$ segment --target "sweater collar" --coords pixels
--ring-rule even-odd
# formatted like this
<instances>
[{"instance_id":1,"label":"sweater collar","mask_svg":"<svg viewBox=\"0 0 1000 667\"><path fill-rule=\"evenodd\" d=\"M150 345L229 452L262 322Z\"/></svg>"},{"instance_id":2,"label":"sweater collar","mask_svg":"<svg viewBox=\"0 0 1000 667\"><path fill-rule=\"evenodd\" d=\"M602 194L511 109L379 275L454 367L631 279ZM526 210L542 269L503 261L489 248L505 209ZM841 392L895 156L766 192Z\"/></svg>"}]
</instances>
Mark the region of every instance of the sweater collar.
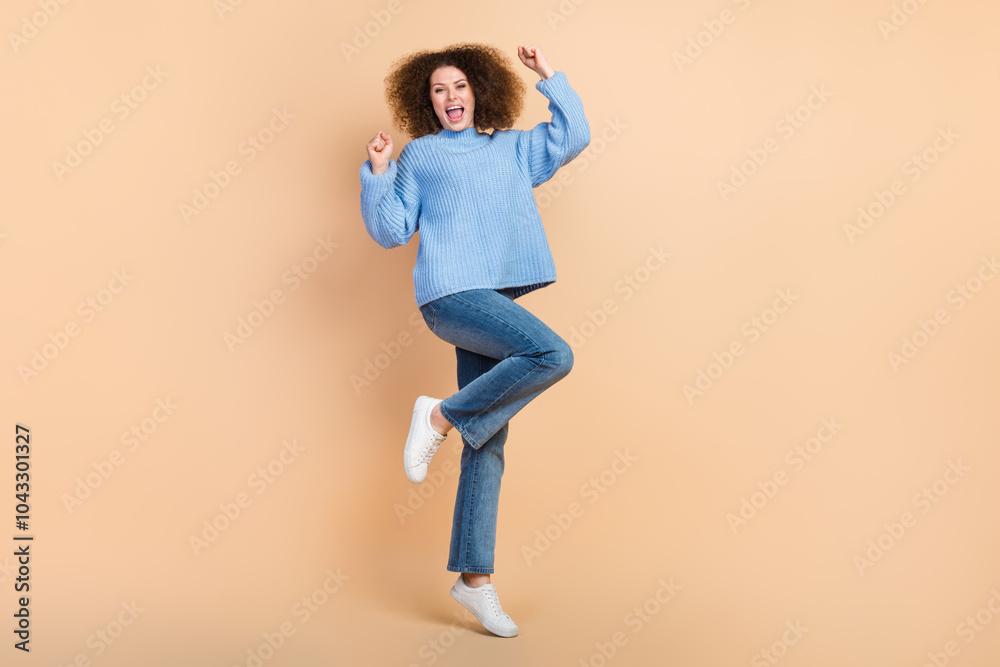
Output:
<instances>
[{"instance_id":1,"label":"sweater collar","mask_svg":"<svg viewBox=\"0 0 1000 667\"><path fill-rule=\"evenodd\" d=\"M490 135L486 133L480 133L475 126L471 126L459 131L454 131L443 128L435 134L441 139L459 145L473 145L482 141L490 139Z\"/></svg>"}]
</instances>

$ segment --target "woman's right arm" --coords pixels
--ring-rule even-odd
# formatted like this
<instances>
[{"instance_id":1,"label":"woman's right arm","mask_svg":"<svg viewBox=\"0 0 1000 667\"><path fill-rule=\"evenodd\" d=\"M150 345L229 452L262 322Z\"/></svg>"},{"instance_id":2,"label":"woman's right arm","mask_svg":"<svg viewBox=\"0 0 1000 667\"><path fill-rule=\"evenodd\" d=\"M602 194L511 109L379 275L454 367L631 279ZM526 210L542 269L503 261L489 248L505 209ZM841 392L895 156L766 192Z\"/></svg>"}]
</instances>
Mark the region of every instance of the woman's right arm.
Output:
<instances>
[{"instance_id":1,"label":"woman's right arm","mask_svg":"<svg viewBox=\"0 0 1000 667\"><path fill-rule=\"evenodd\" d=\"M369 235L383 248L390 248L406 244L417 230L419 213L419 190L406 164L406 148L402 151L398 162L390 158L392 145L390 136L380 132L368 145L369 158L360 168L361 190L360 200L362 217Z\"/></svg>"}]
</instances>

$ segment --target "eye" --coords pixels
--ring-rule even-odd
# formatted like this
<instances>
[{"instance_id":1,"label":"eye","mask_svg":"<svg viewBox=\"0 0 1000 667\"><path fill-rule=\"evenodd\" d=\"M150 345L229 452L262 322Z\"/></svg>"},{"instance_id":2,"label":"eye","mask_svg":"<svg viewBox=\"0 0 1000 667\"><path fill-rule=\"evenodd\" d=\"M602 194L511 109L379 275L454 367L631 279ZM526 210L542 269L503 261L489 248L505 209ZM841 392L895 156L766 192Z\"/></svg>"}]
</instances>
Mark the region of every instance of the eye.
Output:
<instances>
[{"instance_id":1,"label":"eye","mask_svg":"<svg viewBox=\"0 0 1000 667\"><path fill-rule=\"evenodd\" d=\"M466 84L462 83L464 84L460 84L456 87L461 88L465 88L466 86Z\"/></svg>"}]
</instances>

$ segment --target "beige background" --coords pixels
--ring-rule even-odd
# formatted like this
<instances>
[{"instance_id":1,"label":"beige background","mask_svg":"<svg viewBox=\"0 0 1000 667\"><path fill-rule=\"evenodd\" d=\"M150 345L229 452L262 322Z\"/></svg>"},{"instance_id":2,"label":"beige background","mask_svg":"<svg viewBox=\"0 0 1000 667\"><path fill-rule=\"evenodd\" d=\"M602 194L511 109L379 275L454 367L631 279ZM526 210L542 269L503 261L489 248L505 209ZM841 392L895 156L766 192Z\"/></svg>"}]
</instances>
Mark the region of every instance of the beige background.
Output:
<instances>
[{"instance_id":1,"label":"beige background","mask_svg":"<svg viewBox=\"0 0 1000 667\"><path fill-rule=\"evenodd\" d=\"M12 650L14 557L0 557L3 664L181 665L806 665L996 665L1000 657L1000 550L997 420L1000 283L983 262L1000 252L997 212L998 5L987 1L896 2L898 29L882 35L894 2L508 2L498 6L403 0L398 4L297 2L183 3L10 1L3 6L3 213L0 224L4 445L2 554L13 552L13 431L19 422L32 434L32 652ZM417 318L411 273L418 243L386 252L367 236L357 206L365 142L381 128L406 144L387 116L381 82L392 60L408 52L467 40L493 43L516 59L516 45L536 43L580 94L593 130L592 147L536 193L558 268L559 282L518 301L575 344L575 371L512 420L500 514L495 583L522 636L508 641L485 635L447 594L455 576L445 570L457 471L457 437L449 437L422 488L407 484L399 462L414 397L446 396L455 390L454 352ZM882 216L852 240L844 229L898 179L898 195ZM241 344L226 344L240 321L277 288L282 299ZM61 179L52 166L102 124L113 129ZM231 160L239 170L189 222L181 212ZM550 118L534 74L516 63L530 89L521 129ZM717 185L766 146L768 160L724 199ZM282 277L315 253L318 238L335 247L299 285ZM197 550L189 541L214 520L225 528ZM793 452L820 434L827 442L807 462ZM684 396L701 371L716 377L700 396ZM730 526L744 499L760 506L744 525ZM784 313L768 312L781 290L793 296ZM650 246L672 256L649 272ZM283 626L290 633L274 651L264 642ZM925 151L932 162L923 172L907 162ZM904 338L921 346L902 365ZM248 135L267 141L249 160ZM276 475L264 484L254 471L270 464ZM45 367L22 378L37 351ZM696 57L680 68L674 58L688 47Z\"/></svg>"}]
</instances>

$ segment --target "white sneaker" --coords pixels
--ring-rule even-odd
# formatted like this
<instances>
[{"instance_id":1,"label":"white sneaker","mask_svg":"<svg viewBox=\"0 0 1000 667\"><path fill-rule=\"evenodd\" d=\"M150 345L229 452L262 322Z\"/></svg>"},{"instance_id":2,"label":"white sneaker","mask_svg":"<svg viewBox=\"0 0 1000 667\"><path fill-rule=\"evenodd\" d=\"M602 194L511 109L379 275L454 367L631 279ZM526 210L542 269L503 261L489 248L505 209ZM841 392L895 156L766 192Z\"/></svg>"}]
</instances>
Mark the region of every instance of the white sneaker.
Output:
<instances>
[{"instance_id":1,"label":"white sneaker","mask_svg":"<svg viewBox=\"0 0 1000 667\"><path fill-rule=\"evenodd\" d=\"M430 460L447 436L439 433L431 426L430 415L436 405L444 400L420 395L416 400L412 415L411 424L404 450L404 468L408 480L414 483L419 483L424 480Z\"/></svg>"},{"instance_id":2,"label":"white sneaker","mask_svg":"<svg viewBox=\"0 0 1000 667\"><path fill-rule=\"evenodd\" d=\"M513 637L518 635L519 628L501 607L495 587L490 583L474 588L465 584L461 573L450 592L452 597L470 611L487 630L501 637Z\"/></svg>"}]
</instances>

